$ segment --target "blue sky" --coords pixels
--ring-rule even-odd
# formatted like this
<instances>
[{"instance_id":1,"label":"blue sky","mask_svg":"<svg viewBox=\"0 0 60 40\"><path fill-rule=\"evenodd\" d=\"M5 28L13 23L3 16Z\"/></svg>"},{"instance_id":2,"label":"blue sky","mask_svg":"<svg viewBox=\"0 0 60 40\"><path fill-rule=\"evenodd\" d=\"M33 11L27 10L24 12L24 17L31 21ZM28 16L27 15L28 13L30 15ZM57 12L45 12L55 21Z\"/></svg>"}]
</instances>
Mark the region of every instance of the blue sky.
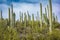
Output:
<instances>
[{"instance_id":1,"label":"blue sky","mask_svg":"<svg viewBox=\"0 0 60 40\"><path fill-rule=\"evenodd\" d=\"M3 18L8 18L8 6L9 8L12 3L14 8L13 9L16 15L16 19L19 19L19 15L18 17L20 11L24 13L25 12L29 11L30 15L31 15L33 12L36 17L37 10L39 12L40 11L39 8L39 3L42 3L43 7L43 14L45 10L44 8L48 5L48 0L0 0L0 10L4 11L3 12ZM59 10L60 6L60 0L52 0L52 6L53 14L54 12L56 16L57 15L59 23L60 21L60 8Z\"/></svg>"}]
</instances>

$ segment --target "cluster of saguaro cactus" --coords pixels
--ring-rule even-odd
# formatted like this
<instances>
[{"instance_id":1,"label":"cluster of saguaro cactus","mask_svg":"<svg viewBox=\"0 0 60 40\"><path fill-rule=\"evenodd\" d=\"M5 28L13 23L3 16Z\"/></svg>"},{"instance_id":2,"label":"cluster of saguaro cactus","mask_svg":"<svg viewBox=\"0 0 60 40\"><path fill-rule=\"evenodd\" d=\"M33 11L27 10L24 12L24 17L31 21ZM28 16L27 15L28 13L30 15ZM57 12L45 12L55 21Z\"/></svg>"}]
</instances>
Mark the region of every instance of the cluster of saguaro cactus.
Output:
<instances>
[{"instance_id":1,"label":"cluster of saguaro cactus","mask_svg":"<svg viewBox=\"0 0 60 40\"><path fill-rule=\"evenodd\" d=\"M8 14L9 18L8 16L9 26L11 26L15 27L15 13L13 13L13 5L11 5L11 10L9 7L8 10L9 11Z\"/></svg>"},{"instance_id":2,"label":"cluster of saguaro cactus","mask_svg":"<svg viewBox=\"0 0 60 40\"><path fill-rule=\"evenodd\" d=\"M42 12L42 3L40 3L40 27L42 29L43 26L42 25L43 25L43 17L44 17L44 19L47 25L49 25L49 31L52 32L52 19L56 20L57 21L58 19L57 19L57 16L54 16L54 14L52 14L52 3L51 0L49 0L49 5L47 5L47 8L45 8L45 14L43 14L43 12ZM20 12L20 25L21 25L21 22L23 24L24 21L24 25L25 27L27 26L27 21L29 23L29 26L31 24L31 16L29 15L29 12L27 11L27 14L25 12L23 17L23 13ZM9 11L8 14L9 16L8 16L9 17L8 20L9 20L9 26L12 26L15 27L15 17L16 16L15 13L13 13L13 5L11 5L11 8L8 8L8 10ZM38 22L39 22L39 13L37 12L37 17L36 17L36 21L37 23L36 23L38 28ZM35 20L34 20L34 14L32 14L32 25L31 26L32 26L32 29L35 23L34 22L35 22ZM2 19L2 11L0 12L0 19ZM27 19L28 16L28 19ZM47 14L47 13L49 13ZM47 16L47 15L49 15Z\"/></svg>"}]
</instances>

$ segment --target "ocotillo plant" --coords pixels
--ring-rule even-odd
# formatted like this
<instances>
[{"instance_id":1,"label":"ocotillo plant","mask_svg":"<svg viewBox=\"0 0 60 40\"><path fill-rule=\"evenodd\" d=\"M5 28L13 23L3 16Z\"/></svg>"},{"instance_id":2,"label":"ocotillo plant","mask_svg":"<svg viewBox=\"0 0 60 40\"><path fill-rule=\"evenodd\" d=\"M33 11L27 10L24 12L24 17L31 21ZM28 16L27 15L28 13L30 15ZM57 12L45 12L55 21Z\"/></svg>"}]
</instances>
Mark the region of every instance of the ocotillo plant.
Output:
<instances>
[{"instance_id":1,"label":"ocotillo plant","mask_svg":"<svg viewBox=\"0 0 60 40\"><path fill-rule=\"evenodd\" d=\"M12 18L13 16L13 27L15 27L15 16L16 16L14 12Z\"/></svg>"},{"instance_id":2,"label":"ocotillo plant","mask_svg":"<svg viewBox=\"0 0 60 40\"><path fill-rule=\"evenodd\" d=\"M42 4L40 2L40 27L42 30Z\"/></svg>"},{"instance_id":3,"label":"ocotillo plant","mask_svg":"<svg viewBox=\"0 0 60 40\"><path fill-rule=\"evenodd\" d=\"M50 25L49 30L51 34L52 31L52 4L51 0L49 0L49 23Z\"/></svg>"},{"instance_id":4,"label":"ocotillo plant","mask_svg":"<svg viewBox=\"0 0 60 40\"><path fill-rule=\"evenodd\" d=\"M9 10L8 15L9 27L10 25L10 8L8 8L8 12Z\"/></svg>"},{"instance_id":5,"label":"ocotillo plant","mask_svg":"<svg viewBox=\"0 0 60 40\"><path fill-rule=\"evenodd\" d=\"M0 12L0 20L2 20L2 9Z\"/></svg>"},{"instance_id":6,"label":"ocotillo plant","mask_svg":"<svg viewBox=\"0 0 60 40\"><path fill-rule=\"evenodd\" d=\"M26 28L27 17L26 13L24 13L24 25Z\"/></svg>"}]
</instances>

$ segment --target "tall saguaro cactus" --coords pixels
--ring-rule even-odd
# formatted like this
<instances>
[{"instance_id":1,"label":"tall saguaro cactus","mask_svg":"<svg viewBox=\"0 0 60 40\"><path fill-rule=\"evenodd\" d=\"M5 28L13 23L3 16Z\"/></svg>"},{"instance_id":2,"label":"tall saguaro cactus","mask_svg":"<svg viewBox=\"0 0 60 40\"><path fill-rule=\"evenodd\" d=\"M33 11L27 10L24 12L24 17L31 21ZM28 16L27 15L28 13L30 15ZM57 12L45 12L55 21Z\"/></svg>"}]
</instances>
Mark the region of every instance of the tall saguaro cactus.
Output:
<instances>
[{"instance_id":1,"label":"tall saguaro cactus","mask_svg":"<svg viewBox=\"0 0 60 40\"><path fill-rule=\"evenodd\" d=\"M31 18L28 11L27 10L28 18L28 22L30 25L31 19Z\"/></svg>"},{"instance_id":2,"label":"tall saguaro cactus","mask_svg":"<svg viewBox=\"0 0 60 40\"><path fill-rule=\"evenodd\" d=\"M40 2L40 27L42 30L42 4Z\"/></svg>"},{"instance_id":3,"label":"tall saguaro cactus","mask_svg":"<svg viewBox=\"0 0 60 40\"><path fill-rule=\"evenodd\" d=\"M26 13L24 13L24 25L26 28L27 17Z\"/></svg>"},{"instance_id":4,"label":"tall saguaro cactus","mask_svg":"<svg viewBox=\"0 0 60 40\"><path fill-rule=\"evenodd\" d=\"M51 34L52 31L52 4L51 0L49 0L49 21L50 25L49 30Z\"/></svg>"},{"instance_id":5,"label":"tall saguaro cactus","mask_svg":"<svg viewBox=\"0 0 60 40\"><path fill-rule=\"evenodd\" d=\"M49 20L49 6L47 5L48 17Z\"/></svg>"},{"instance_id":6,"label":"tall saguaro cactus","mask_svg":"<svg viewBox=\"0 0 60 40\"><path fill-rule=\"evenodd\" d=\"M37 11L36 21L36 23L37 21L36 26L38 26L39 18L39 13Z\"/></svg>"},{"instance_id":7,"label":"tall saguaro cactus","mask_svg":"<svg viewBox=\"0 0 60 40\"><path fill-rule=\"evenodd\" d=\"M34 14L32 14L32 29L34 25Z\"/></svg>"},{"instance_id":8,"label":"tall saguaro cactus","mask_svg":"<svg viewBox=\"0 0 60 40\"><path fill-rule=\"evenodd\" d=\"M11 18L11 26L13 26L13 5L11 5L11 14L10 12L11 16L10 14Z\"/></svg>"},{"instance_id":9,"label":"tall saguaro cactus","mask_svg":"<svg viewBox=\"0 0 60 40\"><path fill-rule=\"evenodd\" d=\"M47 11L45 7L45 14L47 18Z\"/></svg>"},{"instance_id":10,"label":"tall saguaro cactus","mask_svg":"<svg viewBox=\"0 0 60 40\"><path fill-rule=\"evenodd\" d=\"M13 27L15 27L15 16L16 16L14 12L13 14Z\"/></svg>"},{"instance_id":11,"label":"tall saguaro cactus","mask_svg":"<svg viewBox=\"0 0 60 40\"><path fill-rule=\"evenodd\" d=\"M22 23L23 21L23 12L21 17L22 19Z\"/></svg>"},{"instance_id":12,"label":"tall saguaro cactus","mask_svg":"<svg viewBox=\"0 0 60 40\"><path fill-rule=\"evenodd\" d=\"M2 9L0 12L0 20L2 20Z\"/></svg>"},{"instance_id":13,"label":"tall saguaro cactus","mask_svg":"<svg viewBox=\"0 0 60 40\"><path fill-rule=\"evenodd\" d=\"M21 12L20 13L20 24L22 20Z\"/></svg>"},{"instance_id":14,"label":"tall saguaro cactus","mask_svg":"<svg viewBox=\"0 0 60 40\"><path fill-rule=\"evenodd\" d=\"M8 15L9 25L10 27L10 8L8 8L8 12L9 10Z\"/></svg>"},{"instance_id":15,"label":"tall saguaro cactus","mask_svg":"<svg viewBox=\"0 0 60 40\"><path fill-rule=\"evenodd\" d=\"M58 17L56 15L55 20L57 23L58 21Z\"/></svg>"}]
</instances>

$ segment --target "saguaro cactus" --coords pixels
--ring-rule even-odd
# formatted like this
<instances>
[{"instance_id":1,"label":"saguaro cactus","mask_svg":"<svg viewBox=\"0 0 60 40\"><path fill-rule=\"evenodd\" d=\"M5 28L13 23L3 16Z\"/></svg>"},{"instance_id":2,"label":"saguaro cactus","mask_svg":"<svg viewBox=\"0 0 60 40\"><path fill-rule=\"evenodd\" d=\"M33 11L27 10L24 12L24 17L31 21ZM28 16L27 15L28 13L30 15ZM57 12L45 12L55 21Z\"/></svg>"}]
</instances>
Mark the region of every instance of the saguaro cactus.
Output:
<instances>
[{"instance_id":1,"label":"saguaro cactus","mask_svg":"<svg viewBox=\"0 0 60 40\"><path fill-rule=\"evenodd\" d=\"M40 27L42 30L42 4L40 2Z\"/></svg>"},{"instance_id":2,"label":"saguaro cactus","mask_svg":"<svg viewBox=\"0 0 60 40\"><path fill-rule=\"evenodd\" d=\"M0 20L2 20L2 9L0 12Z\"/></svg>"},{"instance_id":3,"label":"saguaro cactus","mask_svg":"<svg viewBox=\"0 0 60 40\"><path fill-rule=\"evenodd\" d=\"M28 18L28 22L30 25L31 19L31 18L28 11L27 10Z\"/></svg>"},{"instance_id":4,"label":"saguaro cactus","mask_svg":"<svg viewBox=\"0 0 60 40\"><path fill-rule=\"evenodd\" d=\"M47 11L45 7L45 14L47 18Z\"/></svg>"},{"instance_id":5,"label":"saguaro cactus","mask_svg":"<svg viewBox=\"0 0 60 40\"><path fill-rule=\"evenodd\" d=\"M22 23L23 21L23 12L22 14Z\"/></svg>"},{"instance_id":6,"label":"saguaro cactus","mask_svg":"<svg viewBox=\"0 0 60 40\"><path fill-rule=\"evenodd\" d=\"M8 8L8 12L9 10L8 15L9 25L10 27L10 8Z\"/></svg>"},{"instance_id":7,"label":"saguaro cactus","mask_svg":"<svg viewBox=\"0 0 60 40\"><path fill-rule=\"evenodd\" d=\"M20 24L22 20L21 12L20 13Z\"/></svg>"},{"instance_id":8,"label":"saguaro cactus","mask_svg":"<svg viewBox=\"0 0 60 40\"><path fill-rule=\"evenodd\" d=\"M55 20L55 22L58 22L58 17L56 15Z\"/></svg>"},{"instance_id":9,"label":"saguaro cactus","mask_svg":"<svg viewBox=\"0 0 60 40\"><path fill-rule=\"evenodd\" d=\"M49 6L47 4L47 6L48 18L49 20Z\"/></svg>"},{"instance_id":10,"label":"saguaro cactus","mask_svg":"<svg viewBox=\"0 0 60 40\"><path fill-rule=\"evenodd\" d=\"M34 25L34 14L32 14L32 29Z\"/></svg>"},{"instance_id":11,"label":"saguaro cactus","mask_svg":"<svg viewBox=\"0 0 60 40\"><path fill-rule=\"evenodd\" d=\"M52 4L51 0L49 0L49 23L50 25L49 30L51 34L52 31Z\"/></svg>"},{"instance_id":12,"label":"saguaro cactus","mask_svg":"<svg viewBox=\"0 0 60 40\"><path fill-rule=\"evenodd\" d=\"M39 18L39 13L37 11L36 21L36 23L37 21L36 26L38 26Z\"/></svg>"},{"instance_id":13,"label":"saguaro cactus","mask_svg":"<svg viewBox=\"0 0 60 40\"><path fill-rule=\"evenodd\" d=\"M15 16L16 16L14 12L13 14L13 27L15 27Z\"/></svg>"},{"instance_id":14,"label":"saguaro cactus","mask_svg":"<svg viewBox=\"0 0 60 40\"><path fill-rule=\"evenodd\" d=\"M24 13L24 25L26 28L27 17L26 13Z\"/></svg>"},{"instance_id":15,"label":"saguaro cactus","mask_svg":"<svg viewBox=\"0 0 60 40\"><path fill-rule=\"evenodd\" d=\"M10 14L11 18L11 26L13 26L13 5L11 5L11 14L10 12L11 16Z\"/></svg>"}]
</instances>

